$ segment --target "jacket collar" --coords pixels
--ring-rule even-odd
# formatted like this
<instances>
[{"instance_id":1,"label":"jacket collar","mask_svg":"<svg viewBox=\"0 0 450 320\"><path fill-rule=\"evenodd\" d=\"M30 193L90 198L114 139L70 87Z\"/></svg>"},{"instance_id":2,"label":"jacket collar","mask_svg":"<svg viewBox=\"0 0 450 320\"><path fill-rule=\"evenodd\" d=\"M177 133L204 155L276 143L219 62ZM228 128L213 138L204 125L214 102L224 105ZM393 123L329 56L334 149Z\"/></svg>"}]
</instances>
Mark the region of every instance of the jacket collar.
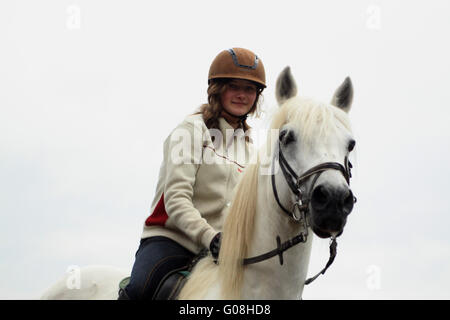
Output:
<instances>
[{"instance_id":1,"label":"jacket collar","mask_svg":"<svg viewBox=\"0 0 450 320\"><path fill-rule=\"evenodd\" d=\"M219 123L220 129L224 134L228 129L235 130L223 117L222 117L219 118Z\"/></svg>"},{"instance_id":2,"label":"jacket collar","mask_svg":"<svg viewBox=\"0 0 450 320\"><path fill-rule=\"evenodd\" d=\"M227 142L227 148L229 147L233 140L228 138L233 137L235 136L235 130L242 129L241 125L239 128L235 129L222 117L219 118L219 123L220 131L222 132L224 140L224 142ZM227 130L233 130L233 135L231 136L229 136L230 135L230 131L228 131L228 135L227 136ZM249 138L249 142L253 144L253 140L250 135ZM229 141L225 141L227 140L227 137Z\"/></svg>"}]
</instances>

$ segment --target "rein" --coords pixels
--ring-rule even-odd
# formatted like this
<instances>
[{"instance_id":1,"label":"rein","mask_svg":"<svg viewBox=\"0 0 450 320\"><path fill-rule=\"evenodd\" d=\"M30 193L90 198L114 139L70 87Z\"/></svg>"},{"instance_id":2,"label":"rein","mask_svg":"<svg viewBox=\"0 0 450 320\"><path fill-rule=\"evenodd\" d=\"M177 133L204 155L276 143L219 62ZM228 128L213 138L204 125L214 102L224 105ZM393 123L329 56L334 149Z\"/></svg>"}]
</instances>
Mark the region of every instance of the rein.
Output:
<instances>
[{"instance_id":1,"label":"rein","mask_svg":"<svg viewBox=\"0 0 450 320\"><path fill-rule=\"evenodd\" d=\"M283 154L279 144L279 164L287 183L289 187L296 197L296 201L293 205L293 209L289 211L281 204L276 187L275 180L274 166L272 166L272 175L271 179L274 196L280 208L291 218L296 222L302 224L302 230L300 234L282 243L279 236L276 236L277 248L266 253L253 257L244 259L242 264L247 265L257 263L271 258L278 255L280 265L283 265L283 253L290 248L296 245L307 241L308 231L309 226L307 220L308 209L312 191L317 180L323 172L330 169L340 171L349 185L350 183L351 174L350 170L352 166L347 157L345 157L345 167L341 164L337 162L326 162L318 165L308 170L299 177L288 163ZM305 281L305 285L312 283L320 274L324 274L334 261L337 253L337 245L336 238L332 236L330 244L330 257L325 267L319 273ZM304 198L301 188L305 181L312 176L314 176L307 198ZM353 199L356 203L356 198Z\"/></svg>"},{"instance_id":2,"label":"rein","mask_svg":"<svg viewBox=\"0 0 450 320\"><path fill-rule=\"evenodd\" d=\"M303 234L299 234L299 235L283 243L282 244L279 236L276 237L277 244L277 248L266 253L255 257L249 258L244 259L244 265L254 264L268 259L278 255L279 259L280 265L283 265L283 252L287 250L293 246L299 243L306 242L306 238Z\"/></svg>"}]
</instances>

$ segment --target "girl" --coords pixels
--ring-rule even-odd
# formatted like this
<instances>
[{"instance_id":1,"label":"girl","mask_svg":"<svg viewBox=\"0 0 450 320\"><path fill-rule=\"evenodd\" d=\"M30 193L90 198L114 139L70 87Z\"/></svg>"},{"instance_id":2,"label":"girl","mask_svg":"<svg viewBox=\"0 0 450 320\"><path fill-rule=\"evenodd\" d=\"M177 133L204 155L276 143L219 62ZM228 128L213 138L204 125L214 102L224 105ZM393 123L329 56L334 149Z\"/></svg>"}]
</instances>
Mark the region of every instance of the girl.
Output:
<instances>
[{"instance_id":1,"label":"girl","mask_svg":"<svg viewBox=\"0 0 450 320\"><path fill-rule=\"evenodd\" d=\"M265 86L265 70L261 61L252 51L241 48L234 48L220 52L210 66L208 78L208 103L202 105L197 113L189 116L173 131L164 143L164 159L161 166L155 195L151 208L151 215L146 219L129 284L119 294L119 299L152 299L162 278L171 271L187 265L203 249L208 248L216 259L220 248L220 233L225 212L230 205L232 191L250 157L252 148L248 133L249 127L246 121L247 115L257 114L259 97Z\"/></svg>"}]
</instances>

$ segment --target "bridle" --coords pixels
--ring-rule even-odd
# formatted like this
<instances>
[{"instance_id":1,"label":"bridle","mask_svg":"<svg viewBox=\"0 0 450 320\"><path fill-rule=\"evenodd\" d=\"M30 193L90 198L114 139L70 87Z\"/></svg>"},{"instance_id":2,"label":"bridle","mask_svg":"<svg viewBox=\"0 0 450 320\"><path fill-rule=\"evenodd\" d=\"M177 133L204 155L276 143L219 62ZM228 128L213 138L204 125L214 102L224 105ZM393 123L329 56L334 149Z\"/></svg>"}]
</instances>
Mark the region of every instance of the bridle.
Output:
<instances>
[{"instance_id":1,"label":"bridle","mask_svg":"<svg viewBox=\"0 0 450 320\"><path fill-rule=\"evenodd\" d=\"M296 199L290 211L282 205L278 196L275 180L275 161L273 162L272 167L271 179L274 196L280 208L285 213L297 223L302 223L302 229L300 234L282 243L279 236L276 236L277 248L264 254L254 257L244 259L243 264L246 265L257 263L278 255L280 264L283 265L283 252L296 245L307 241L308 231L309 226L307 216L309 209L309 205L316 181L323 172L327 170L336 170L342 173L348 185L350 185L351 171L352 166L346 155L343 165L337 162L325 162L311 168L301 175L299 177L289 164L283 154L280 144L278 142L278 156L280 168L290 189L294 194ZM306 280L304 284L309 284L316 279L319 275L324 273L333 262L337 252L337 245L336 238L332 236L330 246L330 257L324 269L315 276ZM306 188L305 183L310 177L314 177L310 185L309 192L306 192ZM353 197L354 204L357 197ZM305 192L301 191L304 186Z\"/></svg>"},{"instance_id":2,"label":"bridle","mask_svg":"<svg viewBox=\"0 0 450 320\"><path fill-rule=\"evenodd\" d=\"M298 208L300 215L295 215L295 210L289 211L281 204L276 187L275 181L274 166L272 168L272 186L275 198L280 208L297 222L303 220L306 216L314 187L317 180L324 171L332 169L340 171L343 175L348 185L350 185L351 171L352 166L348 159L347 155L344 160L345 167L341 164L337 162L325 162L311 168L300 176L299 177L288 163L283 154L280 146L278 146L279 150L279 164L282 172L289 187L296 197L293 209ZM301 189L303 184L305 184L306 180L314 175L310 188L310 190L306 199Z\"/></svg>"}]
</instances>

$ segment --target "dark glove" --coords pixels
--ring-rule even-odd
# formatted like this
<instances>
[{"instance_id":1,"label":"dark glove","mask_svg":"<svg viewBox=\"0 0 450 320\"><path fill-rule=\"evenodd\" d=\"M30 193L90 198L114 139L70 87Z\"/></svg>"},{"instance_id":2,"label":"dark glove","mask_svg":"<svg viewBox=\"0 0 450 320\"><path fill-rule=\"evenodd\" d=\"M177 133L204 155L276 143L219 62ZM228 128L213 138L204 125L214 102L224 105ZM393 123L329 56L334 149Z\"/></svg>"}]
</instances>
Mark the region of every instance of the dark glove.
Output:
<instances>
[{"instance_id":1,"label":"dark glove","mask_svg":"<svg viewBox=\"0 0 450 320\"><path fill-rule=\"evenodd\" d=\"M212 255L215 260L217 260L219 255L221 238L221 232L220 232L215 235L210 244L210 246L209 248Z\"/></svg>"}]
</instances>

